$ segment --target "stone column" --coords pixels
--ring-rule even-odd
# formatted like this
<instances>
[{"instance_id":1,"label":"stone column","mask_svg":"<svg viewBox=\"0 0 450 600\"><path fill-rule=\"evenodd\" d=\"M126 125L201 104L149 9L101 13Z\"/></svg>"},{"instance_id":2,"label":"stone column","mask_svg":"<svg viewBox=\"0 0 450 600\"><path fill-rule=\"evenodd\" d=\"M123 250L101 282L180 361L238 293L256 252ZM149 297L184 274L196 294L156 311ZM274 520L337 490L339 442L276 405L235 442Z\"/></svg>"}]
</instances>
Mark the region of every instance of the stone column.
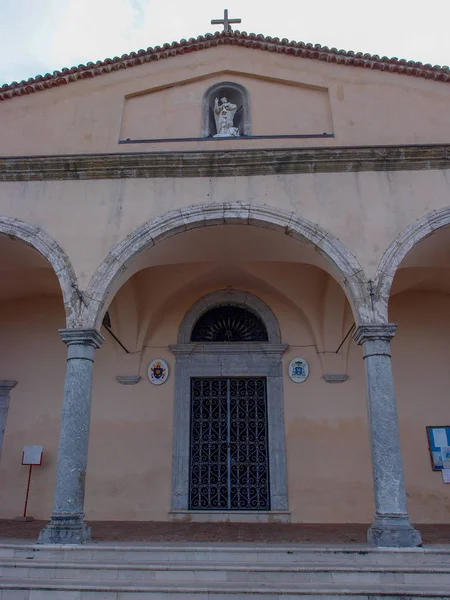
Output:
<instances>
[{"instance_id":1,"label":"stone column","mask_svg":"<svg viewBox=\"0 0 450 600\"><path fill-rule=\"evenodd\" d=\"M2 450L3 438L6 424L6 420L9 406L9 401L10 393L11 389L15 386L17 382L12 380L0 380L0 456Z\"/></svg>"},{"instance_id":2,"label":"stone column","mask_svg":"<svg viewBox=\"0 0 450 600\"><path fill-rule=\"evenodd\" d=\"M68 345L68 354L61 420L53 511L51 516L51 520L41 532L38 543L70 544L81 543L90 540L91 532L84 522L84 502L91 408L91 398L94 351L102 346L104 339L96 329L73 330L69 329L60 329L61 338Z\"/></svg>"},{"instance_id":3,"label":"stone column","mask_svg":"<svg viewBox=\"0 0 450 600\"><path fill-rule=\"evenodd\" d=\"M406 498L394 384L391 364L390 343L395 334L396 324L369 324L358 326L353 336L358 344L362 345L365 364L368 412L371 441L374 490L376 513L374 522L368 531L368 543L381 547L410 547L422 545L420 533L414 529L410 522L406 504Z\"/></svg>"}]
</instances>

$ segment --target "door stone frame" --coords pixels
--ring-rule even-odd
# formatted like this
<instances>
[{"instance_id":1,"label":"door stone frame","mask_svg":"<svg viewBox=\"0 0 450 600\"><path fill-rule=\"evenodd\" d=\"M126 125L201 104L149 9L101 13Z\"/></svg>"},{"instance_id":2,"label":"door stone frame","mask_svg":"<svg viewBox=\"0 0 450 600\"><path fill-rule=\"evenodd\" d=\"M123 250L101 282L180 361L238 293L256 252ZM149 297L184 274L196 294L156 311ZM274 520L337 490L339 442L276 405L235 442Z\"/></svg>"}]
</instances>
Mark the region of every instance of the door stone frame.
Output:
<instances>
[{"instance_id":1,"label":"door stone frame","mask_svg":"<svg viewBox=\"0 0 450 600\"><path fill-rule=\"evenodd\" d=\"M269 458L270 494L271 510L265 513L288 513L288 504L282 364L281 357L288 346L282 343L278 323L271 309L257 297L247 292L232 290L222 290L203 297L189 310L180 326L178 344L169 346L176 357L175 378L172 495L172 513L179 516L185 514L203 513L211 515L211 511L189 511L189 476L191 377L266 377L267 385L268 450ZM258 314L265 324L268 332L268 342L194 343L190 342L192 329L199 317L211 307L228 303L243 306ZM261 520L260 515L265 511L241 511L242 520ZM240 513L238 511L213 511L219 515ZM216 514L211 520L218 519Z\"/></svg>"}]
</instances>

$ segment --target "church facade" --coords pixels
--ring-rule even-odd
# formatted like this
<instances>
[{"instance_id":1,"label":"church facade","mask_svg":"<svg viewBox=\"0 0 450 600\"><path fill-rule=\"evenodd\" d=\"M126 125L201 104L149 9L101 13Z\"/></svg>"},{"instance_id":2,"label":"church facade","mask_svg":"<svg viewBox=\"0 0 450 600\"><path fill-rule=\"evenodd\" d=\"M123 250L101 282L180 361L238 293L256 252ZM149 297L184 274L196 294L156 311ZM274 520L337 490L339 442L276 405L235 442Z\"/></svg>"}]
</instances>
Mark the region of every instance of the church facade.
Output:
<instances>
[{"instance_id":1,"label":"church facade","mask_svg":"<svg viewBox=\"0 0 450 600\"><path fill-rule=\"evenodd\" d=\"M222 32L0 87L0 241L2 278L0 288L0 519L18 517L25 496L28 472L21 459L24 446L43 446L43 463L33 469L28 510L35 518L49 519L40 542L80 543L90 538L85 520L241 522L371 523L368 541L379 546L418 546L421 523L450 523L449 489L445 481L450 452L449 382L450 114L450 70L234 32Z\"/></svg>"}]
</instances>

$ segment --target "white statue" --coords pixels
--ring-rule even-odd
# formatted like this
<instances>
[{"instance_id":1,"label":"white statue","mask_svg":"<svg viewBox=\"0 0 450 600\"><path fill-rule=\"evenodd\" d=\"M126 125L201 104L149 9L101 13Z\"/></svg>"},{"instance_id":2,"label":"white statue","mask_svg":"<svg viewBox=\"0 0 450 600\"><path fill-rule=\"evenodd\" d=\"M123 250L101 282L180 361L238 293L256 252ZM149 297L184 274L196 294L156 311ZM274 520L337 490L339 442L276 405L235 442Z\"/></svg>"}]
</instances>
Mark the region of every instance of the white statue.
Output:
<instances>
[{"instance_id":1,"label":"white statue","mask_svg":"<svg viewBox=\"0 0 450 600\"><path fill-rule=\"evenodd\" d=\"M219 106L219 101L217 97L215 98L214 111L217 134L212 137L239 137L239 129L233 125L234 116L237 110L237 106L230 102L228 102L226 97L221 98L221 103Z\"/></svg>"}]
</instances>

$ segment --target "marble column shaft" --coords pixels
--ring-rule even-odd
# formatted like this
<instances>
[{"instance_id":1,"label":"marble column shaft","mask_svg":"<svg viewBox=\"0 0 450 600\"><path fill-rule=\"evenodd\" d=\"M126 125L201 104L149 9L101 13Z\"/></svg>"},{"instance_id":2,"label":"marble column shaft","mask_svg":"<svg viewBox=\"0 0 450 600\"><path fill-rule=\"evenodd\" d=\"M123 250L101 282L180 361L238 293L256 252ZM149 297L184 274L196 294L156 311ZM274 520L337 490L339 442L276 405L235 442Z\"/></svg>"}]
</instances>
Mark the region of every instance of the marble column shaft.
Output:
<instances>
[{"instance_id":1,"label":"marble column shaft","mask_svg":"<svg viewBox=\"0 0 450 600\"><path fill-rule=\"evenodd\" d=\"M61 418L54 501L54 506L50 522L42 532L39 539L40 543L81 543L90 539L90 531L83 522L84 510L85 483L88 453L91 407L91 399L94 353L96 348L100 348L104 340L100 333L95 329L79 330L62 329L60 332L62 340L68 345L68 352L63 404Z\"/></svg>"},{"instance_id":2,"label":"marble column shaft","mask_svg":"<svg viewBox=\"0 0 450 600\"><path fill-rule=\"evenodd\" d=\"M390 343L395 334L396 324L363 324L356 329L353 338L362 345L365 365L369 424L370 429L375 503L376 510L375 521L368 533L368 541L379 546L407 547L421 545L420 533L411 526L408 516L396 402L391 362Z\"/></svg>"},{"instance_id":3,"label":"marble column shaft","mask_svg":"<svg viewBox=\"0 0 450 600\"><path fill-rule=\"evenodd\" d=\"M0 455L1 455L4 433L6 425L6 421L9 405L10 391L15 386L17 382L12 380L0 380Z\"/></svg>"}]
</instances>

